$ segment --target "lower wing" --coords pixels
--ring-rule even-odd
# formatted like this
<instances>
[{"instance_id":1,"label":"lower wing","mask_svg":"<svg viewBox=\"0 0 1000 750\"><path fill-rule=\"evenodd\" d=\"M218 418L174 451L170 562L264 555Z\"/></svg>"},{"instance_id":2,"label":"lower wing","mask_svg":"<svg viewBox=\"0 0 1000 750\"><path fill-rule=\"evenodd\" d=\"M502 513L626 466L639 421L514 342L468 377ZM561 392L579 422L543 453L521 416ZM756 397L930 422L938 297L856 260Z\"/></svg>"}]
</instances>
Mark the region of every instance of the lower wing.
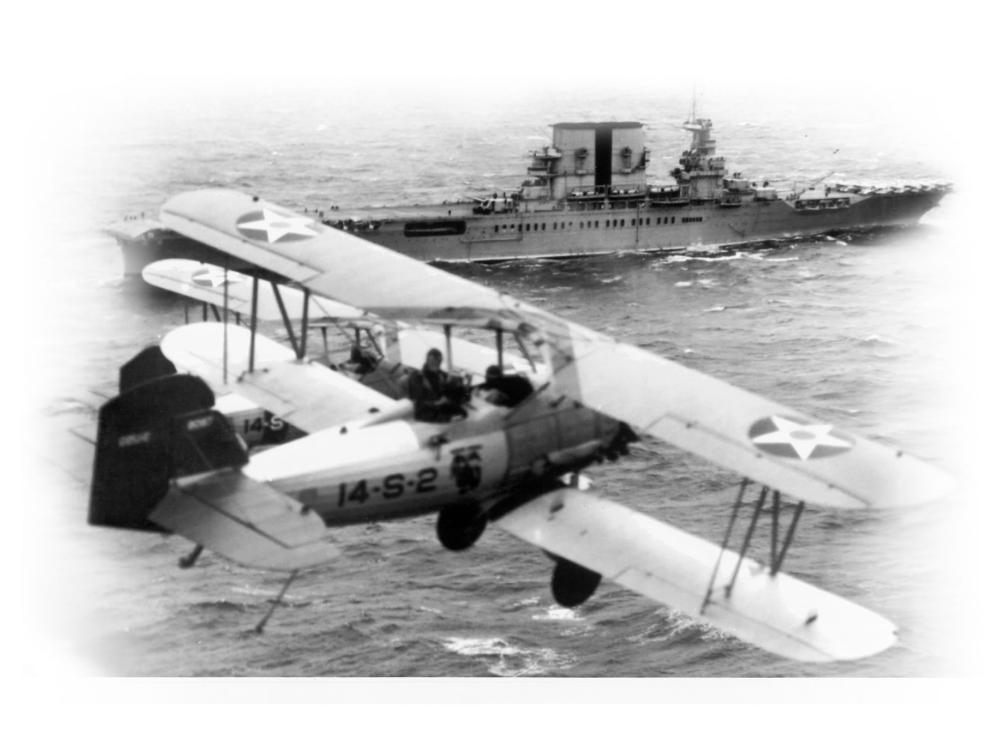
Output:
<instances>
[{"instance_id":1,"label":"lower wing","mask_svg":"<svg viewBox=\"0 0 1000 750\"><path fill-rule=\"evenodd\" d=\"M885 618L858 605L780 572L773 575L767 567L746 558L741 561L737 554L623 506L577 490L561 489L541 496L505 514L494 522L504 530L557 556L571 560L623 586L694 617L757 646L787 658L816 662L862 658L885 650L896 641L895 626Z\"/></svg>"}]
</instances>

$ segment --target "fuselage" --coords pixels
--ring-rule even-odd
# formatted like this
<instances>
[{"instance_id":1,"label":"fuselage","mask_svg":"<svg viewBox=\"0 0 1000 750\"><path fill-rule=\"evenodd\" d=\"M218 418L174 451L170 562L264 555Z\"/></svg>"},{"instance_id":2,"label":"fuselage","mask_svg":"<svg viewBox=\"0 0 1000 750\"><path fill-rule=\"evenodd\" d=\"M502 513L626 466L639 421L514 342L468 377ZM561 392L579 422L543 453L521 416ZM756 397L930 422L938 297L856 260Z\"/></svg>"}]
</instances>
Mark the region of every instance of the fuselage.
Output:
<instances>
[{"instance_id":1,"label":"fuselage","mask_svg":"<svg viewBox=\"0 0 1000 750\"><path fill-rule=\"evenodd\" d=\"M468 417L447 424L404 420L354 428L349 425L324 430L255 454L242 471L254 480L265 482L316 511L329 527L429 513L453 504L489 505L552 477L580 469L602 455L619 438L621 423L548 392L537 394L511 410L474 397L467 407Z\"/></svg>"}]
</instances>

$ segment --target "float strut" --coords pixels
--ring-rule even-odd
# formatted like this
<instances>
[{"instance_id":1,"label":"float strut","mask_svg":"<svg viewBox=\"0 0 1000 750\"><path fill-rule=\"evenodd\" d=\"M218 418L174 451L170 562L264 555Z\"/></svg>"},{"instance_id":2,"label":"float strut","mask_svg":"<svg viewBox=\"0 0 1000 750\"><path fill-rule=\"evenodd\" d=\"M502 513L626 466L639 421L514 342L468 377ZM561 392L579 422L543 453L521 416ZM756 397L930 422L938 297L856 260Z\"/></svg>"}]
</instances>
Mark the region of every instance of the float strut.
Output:
<instances>
[{"instance_id":1,"label":"float strut","mask_svg":"<svg viewBox=\"0 0 1000 750\"><path fill-rule=\"evenodd\" d=\"M198 543L189 554L180 558L178 562L180 568L185 569L191 568L193 566L203 550L203 546Z\"/></svg>"},{"instance_id":2,"label":"float strut","mask_svg":"<svg viewBox=\"0 0 1000 750\"><path fill-rule=\"evenodd\" d=\"M292 571L289 577L285 582L278 595L272 603L268 611L254 629L257 634L262 633L265 626L284 596L292 582L298 574L298 569Z\"/></svg>"}]
</instances>

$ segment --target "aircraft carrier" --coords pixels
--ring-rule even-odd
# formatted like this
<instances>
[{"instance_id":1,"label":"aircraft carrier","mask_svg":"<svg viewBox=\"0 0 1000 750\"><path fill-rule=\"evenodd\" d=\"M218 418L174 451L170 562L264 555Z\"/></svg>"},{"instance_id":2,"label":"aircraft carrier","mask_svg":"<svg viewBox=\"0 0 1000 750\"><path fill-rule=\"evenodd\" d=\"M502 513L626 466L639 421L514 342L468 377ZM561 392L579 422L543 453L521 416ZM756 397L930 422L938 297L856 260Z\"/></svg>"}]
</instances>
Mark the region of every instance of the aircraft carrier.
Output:
<instances>
[{"instance_id":1,"label":"aircraft carrier","mask_svg":"<svg viewBox=\"0 0 1000 750\"><path fill-rule=\"evenodd\" d=\"M459 202L349 210L310 210L315 220L424 261L459 262L598 255L624 251L666 251L705 247L717 248L858 229L914 224L952 188L947 183L879 187L823 183L823 177L806 187L781 193L767 181L751 181L738 172L730 174L712 136L712 120L692 116L681 126L691 134L691 142L671 174L675 182L665 185L646 184L646 169L650 159L641 122L566 122L553 125L552 144L531 153L527 179L516 189ZM172 232L153 218L129 216L106 229L121 245L126 275L138 274L147 263L170 256L218 262L212 249Z\"/></svg>"}]
</instances>

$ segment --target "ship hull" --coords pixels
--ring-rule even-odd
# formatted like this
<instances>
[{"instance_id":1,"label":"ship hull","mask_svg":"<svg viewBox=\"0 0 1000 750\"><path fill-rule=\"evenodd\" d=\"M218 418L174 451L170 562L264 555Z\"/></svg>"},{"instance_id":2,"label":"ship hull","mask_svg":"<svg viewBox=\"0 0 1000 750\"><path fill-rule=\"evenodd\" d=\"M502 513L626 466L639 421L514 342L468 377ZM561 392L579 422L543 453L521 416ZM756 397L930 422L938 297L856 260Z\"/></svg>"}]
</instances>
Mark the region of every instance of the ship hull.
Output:
<instances>
[{"instance_id":1,"label":"ship hull","mask_svg":"<svg viewBox=\"0 0 1000 750\"><path fill-rule=\"evenodd\" d=\"M809 212L796 210L783 200L746 202L738 206L723 207L715 203L669 207L643 206L632 208L545 211L487 215L465 220L465 232L447 236L406 236L407 220L383 221L376 230L356 230L357 235L423 261L467 262L605 254L624 251L677 250L700 246L729 246L853 229L914 224L941 200L944 191L927 191L923 193L872 195L842 209Z\"/></svg>"},{"instance_id":2,"label":"ship hull","mask_svg":"<svg viewBox=\"0 0 1000 750\"><path fill-rule=\"evenodd\" d=\"M946 191L935 189L909 193L880 193L866 196L846 207L813 211L797 209L784 200L749 200L727 207L714 202L673 206L637 205L633 207L557 209L474 215L470 205L454 204L443 213L441 207L413 207L397 218L385 218L373 210L369 217L351 222L353 234L426 262L480 262L527 258L550 258L599 255L620 252L673 251L702 246L731 246L863 228L903 226L917 223L924 214L939 203ZM219 263L221 259L215 250L178 235L160 232L154 241L143 235L117 238L122 246L126 275L138 274L146 264L169 256Z\"/></svg>"}]
</instances>

